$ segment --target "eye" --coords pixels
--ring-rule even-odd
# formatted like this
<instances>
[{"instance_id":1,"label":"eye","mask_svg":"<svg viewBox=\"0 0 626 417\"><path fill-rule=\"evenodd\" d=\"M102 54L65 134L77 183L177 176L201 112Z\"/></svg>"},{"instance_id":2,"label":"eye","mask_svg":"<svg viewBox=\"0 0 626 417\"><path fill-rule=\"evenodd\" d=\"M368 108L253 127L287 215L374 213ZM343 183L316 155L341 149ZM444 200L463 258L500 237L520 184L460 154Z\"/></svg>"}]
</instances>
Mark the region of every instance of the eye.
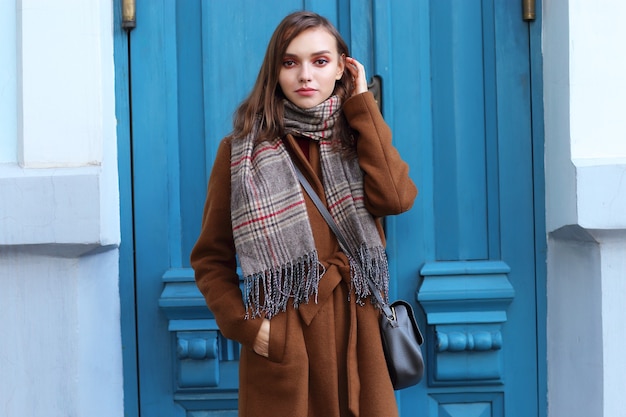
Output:
<instances>
[{"instance_id":1,"label":"eye","mask_svg":"<svg viewBox=\"0 0 626 417\"><path fill-rule=\"evenodd\" d=\"M313 63L317 65L320 66L326 65L329 61L325 58L317 58Z\"/></svg>"},{"instance_id":2,"label":"eye","mask_svg":"<svg viewBox=\"0 0 626 417\"><path fill-rule=\"evenodd\" d=\"M290 59L286 59L284 60L283 61L283 67L288 68L292 67L296 65L296 63L294 60Z\"/></svg>"}]
</instances>

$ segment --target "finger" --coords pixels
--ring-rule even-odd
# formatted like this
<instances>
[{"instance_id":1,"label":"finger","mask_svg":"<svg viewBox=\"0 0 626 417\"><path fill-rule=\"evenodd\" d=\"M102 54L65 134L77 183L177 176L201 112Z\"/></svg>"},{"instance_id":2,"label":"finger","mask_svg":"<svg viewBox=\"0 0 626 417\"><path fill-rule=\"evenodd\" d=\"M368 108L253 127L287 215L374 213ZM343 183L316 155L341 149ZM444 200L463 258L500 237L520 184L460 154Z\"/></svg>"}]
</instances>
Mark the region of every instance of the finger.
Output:
<instances>
[{"instance_id":1,"label":"finger","mask_svg":"<svg viewBox=\"0 0 626 417\"><path fill-rule=\"evenodd\" d=\"M354 76L358 74L358 69L356 65L353 63L354 59L348 57L347 59L347 63L346 67L350 73Z\"/></svg>"},{"instance_id":2,"label":"finger","mask_svg":"<svg viewBox=\"0 0 626 417\"><path fill-rule=\"evenodd\" d=\"M356 75L365 75L365 66L355 59L350 57L349 66L350 68L351 66L351 72Z\"/></svg>"},{"instance_id":3,"label":"finger","mask_svg":"<svg viewBox=\"0 0 626 417\"><path fill-rule=\"evenodd\" d=\"M347 57L348 61L352 64L356 66L362 64L359 61L352 57Z\"/></svg>"},{"instance_id":4,"label":"finger","mask_svg":"<svg viewBox=\"0 0 626 417\"><path fill-rule=\"evenodd\" d=\"M363 68L363 66L359 64L359 66L352 64L348 64L350 65L347 65L348 70L354 81L358 80L360 78L364 78L365 76L365 68Z\"/></svg>"},{"instance_id":5,"label":"finger","mask_svg":"<svg viewBox=\"0 0 626 417\"><path fill-rule=\"evenodd\" d=\"M351 57L348 57L347 59L348 67L352 70L359 71L359 67L360 69L362 66L362 64L355 59Z\"/></svg>"},{"instance_id":6,"label":"finger","mask_svg":"<svg viewBox=\"0 0 626 417\"><path fill-rule=\"evenodd\" d=\"M367 91L367 83L366 78L365 67L360 62L355 59L351 57L346 57L346 66L350 72L350 73L355 84L355 88L353 94L357 94L362 93Z\"/></svg>"}]
</instances>

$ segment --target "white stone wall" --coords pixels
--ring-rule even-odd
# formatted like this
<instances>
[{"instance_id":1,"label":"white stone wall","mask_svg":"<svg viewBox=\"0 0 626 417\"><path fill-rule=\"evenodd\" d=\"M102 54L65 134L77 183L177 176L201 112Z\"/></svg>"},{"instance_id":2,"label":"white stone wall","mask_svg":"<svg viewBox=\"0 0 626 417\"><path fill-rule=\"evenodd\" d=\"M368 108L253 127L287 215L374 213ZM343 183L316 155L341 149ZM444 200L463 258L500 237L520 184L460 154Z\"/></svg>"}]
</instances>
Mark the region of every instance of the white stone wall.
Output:
<instances>
[{"instance_id":1,"label":"white stone wall","mask_svg":"<svg viewBox=\"0 0 626 417\"><path fill-rule=\"evenodd\" d=\"M626 341L626 250L626 116L626 56L622 53L626 40L626 3L621 0L601 0L591 3L581 0L543 0L544 101L545 117L546 214L548 238L548 274L547 281L548 303L547 332L548 352L548 417L613 417L626 416L626 358L622 352Z\"/></svg>"},{"instance_id":2,"label":"white stone wall","mask_svg":"<svg viewBox=\"0 0 626 417\"><path fill-rule=\"evenodd\" d=\"M72 0L2 0L0 4L0 159L0 315L0 370L0 416L123 416L123 386L121 349L118 250L120 235L116 137L112 2Z\"/></svg>"},{"instance_id":3,"label":"white stone wall","mask_svg":"<svg viewBox=\"0 0 626 417\"><path fill-rule=\"evenodd\" d=\"M17 143L16 138L17 134L16 97L16 6L14 1L7 1L3 0L0 4L0 49L0 70L0 164L7 163L15 163L17 160Z\"/></svg>"}]
</instances>

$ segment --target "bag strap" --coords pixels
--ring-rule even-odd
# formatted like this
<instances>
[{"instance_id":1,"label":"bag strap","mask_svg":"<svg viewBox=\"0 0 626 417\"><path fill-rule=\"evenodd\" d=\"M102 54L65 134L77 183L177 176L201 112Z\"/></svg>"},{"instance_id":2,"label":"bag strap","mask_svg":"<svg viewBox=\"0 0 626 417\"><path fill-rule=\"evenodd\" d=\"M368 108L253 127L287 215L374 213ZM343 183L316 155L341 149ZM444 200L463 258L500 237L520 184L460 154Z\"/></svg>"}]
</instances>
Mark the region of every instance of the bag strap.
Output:
<instances>
[{"instance_id":1,"label":"bag strap","mask_svg":"<svg viewBox=\"0 0 626 417\"><path fill-rule=\"evenodd\" d=\"M344 253L356 260L357 259L351 251L346 239L339 227L326 207L307 179L295 163L292 163L299 181L333 232L336 236L340 246ZM368 277L368 284L372 293L376 299L388 321L395 321L394 314L388 303L383 298L373 281Z\"/></svg>"}]
</instances>

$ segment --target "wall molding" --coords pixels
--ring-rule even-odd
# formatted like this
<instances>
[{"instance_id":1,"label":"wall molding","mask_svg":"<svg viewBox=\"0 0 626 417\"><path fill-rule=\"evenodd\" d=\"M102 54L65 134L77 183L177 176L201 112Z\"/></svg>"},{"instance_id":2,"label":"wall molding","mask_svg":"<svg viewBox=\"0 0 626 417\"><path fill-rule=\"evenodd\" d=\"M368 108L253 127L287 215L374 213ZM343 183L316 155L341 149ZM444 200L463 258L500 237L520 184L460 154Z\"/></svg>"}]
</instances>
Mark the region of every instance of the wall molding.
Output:
<instances>
[{"instance_id":1,"label":"wall molding","mask_svg":"<svg viewBox=\"0 0 626 417\"><path fill-rule=\"evenodd\" d=\"M433 386L484 384L488 383L499 384L503 383L502 350L506 347L502 332L502 326L507 320L507 309L515 296L515 291L508 278L510 267L502 261L451 261L426 263L420 271L424 279L416 297L425 311L428 325L427 350L429 384Z\"/></svg>"},{"instance_id":2,"label":"wall molding","mask_svg":"<svg viewBox=\"0 0 626 417\"><path fill-rule=\"evenodd\" d=\"M46 247L38 251L57 256L77 257L101 248L119 245L119 239L108 235L118 235L119 231L108 230L102 216L103 196L101 190L101 168L96 166L56 169L25 169L13 164L0 165L0 195L4 196L0 209L0 246L29 247Z\"/></svg>"}]
</instances>

